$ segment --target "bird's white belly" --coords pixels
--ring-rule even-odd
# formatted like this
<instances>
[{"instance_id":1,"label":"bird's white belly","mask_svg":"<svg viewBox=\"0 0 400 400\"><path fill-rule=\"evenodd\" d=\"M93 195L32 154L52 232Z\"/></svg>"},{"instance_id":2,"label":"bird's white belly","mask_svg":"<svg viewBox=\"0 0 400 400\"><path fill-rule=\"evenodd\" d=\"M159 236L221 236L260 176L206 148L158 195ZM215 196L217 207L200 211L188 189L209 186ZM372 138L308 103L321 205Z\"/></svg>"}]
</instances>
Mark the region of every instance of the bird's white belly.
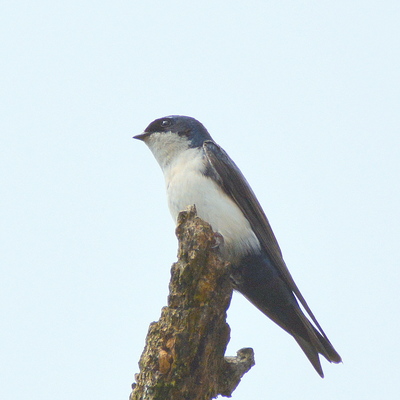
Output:
<instances>
[{"instance_id":1,"label":"bird's white belly","mask_svg":"<svg viewBox=\"0 0 400 400\"><path fill-rule=\"evenodd\" d=\"M171 170L166 178L167 186L168 203L171 214L176 221L179 212L183 210L190 205L196 206L198 216L210 224L214 230L222 235L224 239L224 243L221 247L222 253L231 261L244 254L260 248L259 242L251 228L248 221L234 201L220 189L212 179L201 174L195 163L194 168L186 168L182 170L178 168Z\"/></svg>"}]
</instances>

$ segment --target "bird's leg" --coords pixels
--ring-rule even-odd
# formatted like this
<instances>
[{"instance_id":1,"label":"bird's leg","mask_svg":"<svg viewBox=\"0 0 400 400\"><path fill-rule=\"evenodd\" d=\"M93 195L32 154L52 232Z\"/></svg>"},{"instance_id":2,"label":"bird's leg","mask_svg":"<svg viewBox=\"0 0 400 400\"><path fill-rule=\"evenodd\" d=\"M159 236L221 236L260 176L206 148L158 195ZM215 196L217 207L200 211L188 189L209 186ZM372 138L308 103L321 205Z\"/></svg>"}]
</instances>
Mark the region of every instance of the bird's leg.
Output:
<instances>
[{"instance_id":1,"label":"bird's leg","mask_svg":"<svg viewBox=\"0 0 400 400\"><path fill-rule=\"evenodd\" d=\"M214 232L214 244L210 247L214 249L219 247L224 244L224 239L222 235L218 232Z\"/></svg>"}]
</instances>

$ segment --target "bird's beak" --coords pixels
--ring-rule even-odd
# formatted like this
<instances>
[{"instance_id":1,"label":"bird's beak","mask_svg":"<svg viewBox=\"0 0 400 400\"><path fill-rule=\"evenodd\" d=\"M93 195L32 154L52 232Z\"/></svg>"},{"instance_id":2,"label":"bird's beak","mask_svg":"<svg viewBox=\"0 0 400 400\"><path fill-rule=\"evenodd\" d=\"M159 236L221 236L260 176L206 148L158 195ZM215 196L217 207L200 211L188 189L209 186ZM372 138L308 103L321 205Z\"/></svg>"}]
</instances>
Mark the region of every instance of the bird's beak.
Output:
<instances>
[{"instance_id":1,"label":"bird's beak","mask_svg":"<svg viewBox=\"0 0 400 400\"><path fill-rule=\"evenodd\" d=\"M149 133L147 132L143 132L143 133L132 137L135 139L139 139L137 140L145 141L145 140L149 135Z\"/></svg>"}]
</instances>

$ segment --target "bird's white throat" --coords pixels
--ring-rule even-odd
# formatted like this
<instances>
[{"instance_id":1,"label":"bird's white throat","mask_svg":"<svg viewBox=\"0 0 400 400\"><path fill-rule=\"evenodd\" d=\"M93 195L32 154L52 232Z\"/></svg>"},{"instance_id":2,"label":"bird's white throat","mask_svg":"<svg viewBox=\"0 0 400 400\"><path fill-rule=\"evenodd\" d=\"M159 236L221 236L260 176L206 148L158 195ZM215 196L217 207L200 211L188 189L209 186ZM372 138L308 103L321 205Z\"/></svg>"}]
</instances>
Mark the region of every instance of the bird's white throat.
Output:
<instances>
[{"instance_id":1,"label":"bird's white throat","mask_svg":"<svg viewBox=\"0 0 400 400\"><path fill-rule=\"evenodd\" d=\"M181 137L171 132L155 132L145 139L145 142L152 152L154 156L164 172L165 174L165 169L171 164L185 152L189 149L189 144L187 138Z\"/></svg>"}]
</instances>

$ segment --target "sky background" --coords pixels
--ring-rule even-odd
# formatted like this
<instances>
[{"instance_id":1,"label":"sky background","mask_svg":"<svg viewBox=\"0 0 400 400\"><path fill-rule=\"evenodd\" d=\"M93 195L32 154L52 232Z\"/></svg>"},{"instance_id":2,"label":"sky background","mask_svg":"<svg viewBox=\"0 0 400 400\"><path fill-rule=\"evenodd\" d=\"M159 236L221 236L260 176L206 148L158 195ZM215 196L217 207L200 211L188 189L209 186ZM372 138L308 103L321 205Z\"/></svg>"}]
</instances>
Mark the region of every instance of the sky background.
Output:
<instances>
[{"instance_id":1,"label":"sky background","mask_svg":"<svg viewBox=\"0 0 400 400\"><path fill-rule=\"evenodd\" d=\"M326 379L320 379L294 340L236 293L227 316L232 332L228 355L245 346L255 349L256 366L246 375L233 395L233 400L302 398L312 400L397 398L399 392L400 280L399 250L400 96L400 3L396 1L117 1L36 1L2 0L0 8L0 235L0 381L0 398L12 400L127 399L150 322L157 320L166 301L171 264L176 260L177 243L165 196L162 172L145 144L131 139L155 119L170 114L190 115L200 120L240 167L265 209L295 280L344 362L338 366L322 361Z\"/></svg>"}]
</instances>

